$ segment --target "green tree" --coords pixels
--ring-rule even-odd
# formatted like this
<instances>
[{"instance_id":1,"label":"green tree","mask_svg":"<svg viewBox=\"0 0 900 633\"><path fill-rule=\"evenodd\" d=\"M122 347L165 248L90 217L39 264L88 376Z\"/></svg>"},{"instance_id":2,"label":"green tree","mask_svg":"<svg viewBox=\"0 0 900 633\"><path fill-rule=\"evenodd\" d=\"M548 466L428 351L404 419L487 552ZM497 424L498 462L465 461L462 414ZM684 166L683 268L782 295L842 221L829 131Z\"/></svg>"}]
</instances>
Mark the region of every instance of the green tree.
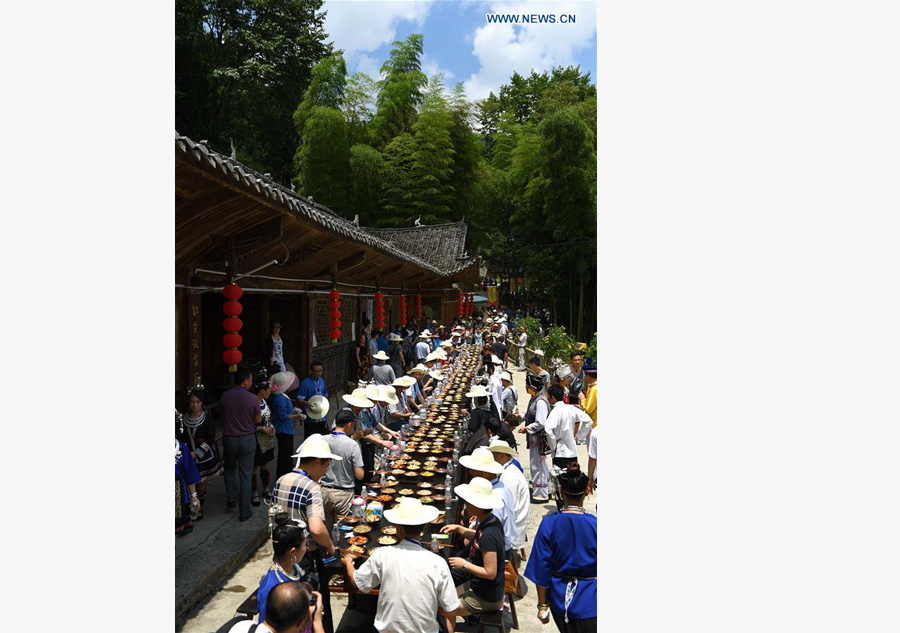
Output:
<instances>
[{"instance_id":1,"label":"green tree","mask_svg":"<svg viewBox=\"0 0 900 633\"><path fill-rule=\"evenodd\" d=\"M377 83L365 73L357 72L352 75L347 82L344 92L343 110L348 126L348 134L351 144L364 143L370 143L368 127L374 117L377 88Z\"/></svg>"},{"instance_id":2,"label":"green tree","mask_svg":"<svg viewBox=\"0 0 900 633\"><path fill-rule=\"evenodd\" d=\"M305 93L293 116L295 128L302 139L305 122L315 107L322 106L338 110L343 105L346 80L346 64L343 57L340 53L334 53L325 57L312 68L310 84Z\"/></svg>"},{"instance_id":3,"label":"green tree","mask_svg":"<svg viewBox=\"0 0 900 633\"><path fill-rule=\"evenodd\" d=\"M376 113L372 122L373 138L377 147L383 147L393 139L405 132L411 132L416 118L417 110L423 99L422 91L429 81L421 69L421 57L424 51L424 37L420 34L412 34L404 41L395 41L388 60L381 67L382 79L379 83Z\"/></svg>"},{"instance_id":4,"label":"green tree","mask_svg":"<svg viewBox=\"0 0 900 633\"><path fill-rule=\"evenodd\" d=\"M346 214L346 201L349 172L349 149L347 141L345 121L340 111L324 106L314 106L306 119L303 132L303 141L296 151L296 164L297 170L295 180L299 190L304 195L314 197L315 201L325 205L341 215Z\"/></svg>"},{"instance_id":5,"label":"green tree","mask_svg":"<svg viewBox=\"0 0 900 633\"><path fill-rule=\"evenodd\" d=\"M458 82L448 97L449 112L451 124L449 130L453 153L453 160L449 183L456 195L451 197L451 219L456 220L471 216L471 189L474 183L479 162L481 161L479 135L473 131L474 107L466 97L462 82Z\"/></svg>"},{"instance_id":6,"label":"green tree","mask_svg":"<svg viewBox=\"0 0 900 633\"><path fill-rule=\"evenodd\" d=\"M450 219L450 207L454 190L450 182L454 164L454 150L450 131L453 124L448 105L443 93L443 77L439 74L430 81L418 119L413 126L415 150L412 174L414 185L412 200L412 208L424 224L444 223Z\"/></svg>"},{"instance_id":7,"label":"green tree","mask_svg":"<svg viewBox=\"0 0 900 633\"><path fill-rule=\"evenodd\" d=\"M268 172L283 183L293 176L292 159L298 140L291 116L310 81L312 67L332 49L325 41L323 0L176 0L175 12L176 82L175 98L177 131L197 139L208 139L212 147L227 154L233 141L239 159L261 172Z\"/></svg>"},{"instance_id":8,"label":"green tree","mask_svg":"<svg viewBox=\"0 0 900 633\"><path fill-rule=\"evenodd\" d=\"M373 226L379 218L379 203L384 183L385 162L380 152L369 146L357 144L350 147L349 167L350 171L350 182L348 194L348 216L358 214L361 226Z\"/></svg>"},{"instance_id":9,"label":"green tree","mask_svg":"<svg viewBox=\"0 0 900 633\"><path fill-rule=\"evenodd\" d=\"M382 212L376 224L380 226L391 227L408 226L413 223L415 210L413 203L416 185L413 175L413 169L415 162L416 142L411 133L403 133L388 143L383 152L384 162L384 184L382 198Z\"/></svg>"}]
</instances>

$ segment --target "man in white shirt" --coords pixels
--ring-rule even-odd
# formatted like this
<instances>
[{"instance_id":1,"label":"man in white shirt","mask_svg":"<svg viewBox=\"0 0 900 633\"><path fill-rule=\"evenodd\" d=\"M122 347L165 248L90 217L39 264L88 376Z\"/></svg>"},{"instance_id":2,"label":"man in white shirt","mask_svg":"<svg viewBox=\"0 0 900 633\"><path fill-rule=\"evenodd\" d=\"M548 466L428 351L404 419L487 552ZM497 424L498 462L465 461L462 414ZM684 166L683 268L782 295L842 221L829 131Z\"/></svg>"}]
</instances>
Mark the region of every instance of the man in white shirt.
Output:
<instances>
[{"instance_id":1,"label":"man in white shirt","mask_svg":"<svg viewBox=\"0 0 900 633\"><path fill-rule=\"evenodd\" d=\"M493 454L495 461L502 466L503 470L500 476L500 480L510 491L514 500L514 508L517 537L514 543L517 570L519 560L525 560L525 546L530 500L528 483L523 473L512 462L515 452L507 443L497 438L493 438L488 448Z\"/></svg>"},{"instance_id":2,"label":"man in white shirt","mask_svg":"<svg viewBox=\"0 0 900 633\"><path fill-rule=\"evenodd\" d=\"M491 355L491 371L488 382L488 389L491 393L491 397L494 405L497 411L497 415L501 420L503 416L503 386L501 376L503 372L501 359L495 355Z\"/></svg>"},{"instance_id":3,"label":"man in white shirt","mask_svg":"<svg viewBox=\"0 0 900 633\"><path fill-rule=\"evenodd\" d=\"M575 437L581 422L581 410L574 406L565 403L565 391L561 385L551 385L548 389L548 400L551 405L551 411L544 425L545 431L555 443L555 449L553 455L553 464L560 468L567 468L573 463L577 465L577 453Z\"/></svg>"},{"instance_id":4,"label":"man in white shirt","mask_svg":"<svg viewBox=\"0 0 900 633\"><path fill-rule=\"evenodd\" d=\"M384 518L392 524L399 526L403 539L393 546L376 548L370 557L358 570L353 568L354 555L344 552L342 559L349 579L362 593L368 593L380 585L378 603L374 624L379 633L439 633L438 615L446 615L455 611L460 605L455 586L448 565L441 557L425 548L419 541L424 527L439 516L438 509L430 505L423 506L419 500L411 497L402 497L396 508L384 511Z\"/></svg>"},{"instance_id":5,"label":"man in white shirt","mask_svg":"<svg viewBox=\"0 0 900 633\"><path fill-rule=\"evenodd\" d=\"M506 552L509 560L513 560L512 555L519 538L516 522L515 501L511 491L501 480L499 476L503 471L503 467L494 460L493 453L485 447L479 447L474 450L471 455L466 455L459 458L459 464L470 470L471 477L481 477L491 482L495 497L502 499L502 506L491 511L500 520L503 527Z\"/></svg>"},{"instance_id":6,"label":"man in white shirt","mask_svg":"<svg viewBox=\"0 0 900 633\"><path fill-rule=\"evenodd\" d=\"M525 365L526 359L525 357L528 338L525 327L523 325L520 329L521 331L518 340L518 362L520 371L525 371Z\"/></svg>"}]
</instances>

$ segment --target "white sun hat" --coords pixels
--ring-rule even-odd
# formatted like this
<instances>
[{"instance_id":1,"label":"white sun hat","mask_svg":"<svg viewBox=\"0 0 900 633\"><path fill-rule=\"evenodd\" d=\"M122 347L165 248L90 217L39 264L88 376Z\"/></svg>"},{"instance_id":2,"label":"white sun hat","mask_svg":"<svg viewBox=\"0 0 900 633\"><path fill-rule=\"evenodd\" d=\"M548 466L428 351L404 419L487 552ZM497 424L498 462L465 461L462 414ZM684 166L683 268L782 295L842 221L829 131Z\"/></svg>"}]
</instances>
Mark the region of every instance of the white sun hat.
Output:
<instances>
[{"instance_id":1,"label":"white sun hat","mask_svg":"<svg viewBox=\"0 0 900 633\"><path fill-rule=\"evenodd\" d=\"M409 376L402 376L397 378L392 382L392 386L396 387L400 387L407 388L411 386L416 383L415 379Z\"/></svg>"},{"instance_id":2,"label":"white sun hat","mask_svg":"<svg viewBox=\"0 0 900 633\"><path fill-rule=\"evenodd\" d=\"M342 396L343 400L350 405L362 408L370 408L374 406L374 402L373 402L367 398L367 392L365 388L357 388L350 394L346 394Z\"/></svg>"},{"instance_id":3,"label":"white sun hat","mask_svg":"<svg viewBox=\"0 0 900 633\"><path fill-rule=\"evenodd\" d=\"M411 374L417 373L422 374L426 373L430 370L421 363L410 369L408 373Z\"/></svg>"},{"instance_id":4,"label":"white sun hat","mask_svg":"<svg viewBox=\"0 0 900 633\"><path fill-rule=\"evenodd\" d=\"M431 334L430 330L426 329L422 330L422 331L419 336L421 338L430 338Z\"/></svg>"},{"instance_id":5,"label":"white sun hat","mask_svg":"<svg viewBox=\"0 0 900 633\"><path fill-rule=\"evenodd\" d=\"M474 385L469 392L465 394L465 397L470 398L477 398L490 397L490 393L487 388L482 385Z\"/></svg>"},{"instance_id":6,"label":"white sun hat","mask_svg":"<svg viewBox=\"0 0 900 633\"><path fill-rule=\"evenodd\" d=\"M463 466L471 470L486 472L497 475L503 473L503 467L494 460L493 455L489 449L484 447L479 447L474 450L471 455L466 455L459 458L459 463Z\"/></svg>"},{"instance_id":7,"label":"white sun hat","mask_svg":"<svg viewBox=\"0 0 900 633\"><path fill-rule=\"evenodd\" d=\"M293 457L300 459L311 457L325 459L331 459L340 461L344 458L331 453L329 445L322 435L316 434L306 439L301 445L297 453Z\"/></svg>"},{"instance_id":8,"label":"white sun hat","mask_svg":"<svg viewBox=\"0 0 900 633\"><path fill-rule=\"evenodd\" d=\"M400 336L393 332L392 332L386 337L388 341L396 342L394 341L401 341L402 339Z\"/></svg>"},{"instance_id":9,"label":"white sun hat","mask_svg":"<svg viewBox=\"0 0 900 633\"><path fill-rule=\"evenodd\" d=\"M509 382L513 382L513 380L511 374L507 371L505 371L501 373L501 380L504 380Z\"/></svg>"},{"instance_id":10,"label":"white sun hat","mask_svg":"<svg viewBox=\"0 0 900 633\"><path fill-rule=\"evenodd\" d=\"M322 396L317 395L310 398L308 402L306 415L310 418L316 420L324 418L328 413L330 406L328 399Z\"/></svg>"},{"instance_id":11,"label":"white sun hat","mask_svg":"<svg viewBox=\"0 0 900 633\"><path fill-rule=\"evenodd\" d=\"M428 375L434 379L439 381L444 379L444 377L442 373L438 370L428 371Z\"/></svg>"},{"instance_id":12,"label":"white sun hat","mask_svg":"<svg viewBox=\"0 0 900 633\"><path fill-rule=\"evenodd\" d=\"M436 351L434 351L430 353L425 357L425 362L430 362L434 361L441 360L439 355L438 355Z\"/></svg>"},{"instance_id":13,"label":"white sun hat","mask_svg":"<svg viewBox=\"0 0 900 633\"><path fill-rule=\"evenodd\" d=\"M513 456L517 455L516 451L506 442L497 437L493 437L487 449L492 453L504 453Z\"/></svg>"},{"instance_id":14,"label":"white sun hat","mask_svg":"<svg viewBox=\"0 0 900 633\"><path fill-rule=\"evenodd\" d=\"M503 363L502 362L497 355L493 354L491 356L491 360L492 364L496 365L500 365Z\"/></svg>"},{"instance_id":15,"label":"white sun hat","mask_svg":"<svg viewBox=\"0 0 900 633\"><path fill-rule=\"evenodd\" d=\"M383 512L384 518L392 524L413 526L426 524L436 519L440 513L437 507L429 505L423 505L419 499L411 497L400 497L396 506Z\"/></svg>"},{"instance_id":16,"label":"white sun hat","mask_svg":"<svg viewBox=\"0 0 900 633\"><path fill-rule=\"evenodd\" d=\"M434 353L438 360L446 360L448 356L447 352L442 348L438 348Z\"/></svg>"},{"instance_id":17,"label":"white sun hat","mask_svg":"<svg viewBox=\"0 0 900 633\"><path fill-rule=\"evenodd\" d=\"M444 341L441 343L441 347L452 347L453 345L452 341L448 340Z\"/></svg>"},{"instance_id":18,"label":"white sun hat","mask_svg":"<svg viewBox=\"0 0 900 633\"><path fill-rule=\"evenodd\" d=\"M365 394L368 399L374 401L383 402L385 401L383 392L380 385L373 384L369 384L365 389Z\"/></svg>"},{"instance_id":19,"label":"white sun hat","mask_svg":"<svg viewBox=\"0 0 900 633\"><path fill-rule=\"evenodd\" d=\"M292 386L296 379L296 375L292 372L278 372L270 377L269 382L271 386L273 395L274 394L286 393Z\"/></svg>"},{"instance_id":20,"label":"white sun hat","mask_svg":"<svg viewBox=\"0 0 900 633\"><path fill-rule=\"evenodd\" d=\"M390 404L395 405L399 403L399 400L396 394L394 387L389 385L381 385L380 388L382 392L382 396L381 400Z\"/></svg>"},{"instance_id":21,"label":"white sun hat","mask_svg":"<svg viewBox=\"0 0 900 633\"><path fill-rule=\"evenodd\" d=\"M462 484L454 488L454 492L461 498L468 503L481 509L488 510L496 509L502 507L503 501L500 497L494 495L491 483L486 479L479 477L475 477L467 484Z\"/></svg>"},{"instance_id":22,"label":"white sun hat","mask_svg":"<svg viewBox=\"0 0 900 633\"><path fill-rule=\"evenodd\" d=\"M386 361L390 359L388 355L382 350L378 351L373 357L373 359Z\"/></svg>"}]
</instances>

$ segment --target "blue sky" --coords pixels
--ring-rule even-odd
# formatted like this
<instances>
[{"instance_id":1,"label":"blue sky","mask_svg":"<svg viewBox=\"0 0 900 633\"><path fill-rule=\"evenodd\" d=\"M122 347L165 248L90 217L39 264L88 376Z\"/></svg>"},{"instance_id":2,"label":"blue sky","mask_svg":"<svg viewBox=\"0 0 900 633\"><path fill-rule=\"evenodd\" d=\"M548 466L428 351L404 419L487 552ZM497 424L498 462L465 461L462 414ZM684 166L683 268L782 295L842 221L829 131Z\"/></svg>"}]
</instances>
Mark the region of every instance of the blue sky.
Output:
<instances>
[{"instance_id":1,"label":"blue sky","mask_svg":"<svg viewBox=\"0 0 900 633\"><path fill-rule=\"evenodd\" d=\"M507 81L514 71L527 76L533 68L540 72L558 65L580 65L582 71L590 71L593 81L596 76L596 13L593 1L565 0L550 1L530 0L497 1L413 0L326 0L323 8L328 11L325 28L336 48L344 49L349 73L362 70L377 80L379 67L387 59L393 40L405 39L410 33L423 33L425 45L423 70L430 76L443 71L448 88L463 80L468 97L473 100L483 98ZM485 13L576 15L576 24L488 24Z\"/></svg>"}]
</instances>

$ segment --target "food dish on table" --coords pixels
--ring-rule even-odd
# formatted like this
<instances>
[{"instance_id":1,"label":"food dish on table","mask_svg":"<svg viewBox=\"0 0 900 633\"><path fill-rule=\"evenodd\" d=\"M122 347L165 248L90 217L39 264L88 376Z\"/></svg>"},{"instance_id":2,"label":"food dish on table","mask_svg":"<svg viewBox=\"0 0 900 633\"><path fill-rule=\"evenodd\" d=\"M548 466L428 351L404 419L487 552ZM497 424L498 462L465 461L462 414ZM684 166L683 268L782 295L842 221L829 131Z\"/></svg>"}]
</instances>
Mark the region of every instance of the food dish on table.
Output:
<instances>
[{"instance_id":1,"label":"food dish on table","mask_svg":"<svg viewBox=\"0 0 900 633\"><path fill-rule=\"evenodd\" d=\"M383 536L378 539L378 543L381 545L392 545L397 543L397 539L391 536Z\"/></svg>"},{"instance_id":2,"label":"food dish on table","mask_svg":"<svg viewBox=\"0 0 900 633\"><path fill-rule=\"evenodd\" d=\"M368 525L360 525L353 528L353 532L357 534L365 534L371 532L373 528Z\"/></svg>"}]
</instances>

